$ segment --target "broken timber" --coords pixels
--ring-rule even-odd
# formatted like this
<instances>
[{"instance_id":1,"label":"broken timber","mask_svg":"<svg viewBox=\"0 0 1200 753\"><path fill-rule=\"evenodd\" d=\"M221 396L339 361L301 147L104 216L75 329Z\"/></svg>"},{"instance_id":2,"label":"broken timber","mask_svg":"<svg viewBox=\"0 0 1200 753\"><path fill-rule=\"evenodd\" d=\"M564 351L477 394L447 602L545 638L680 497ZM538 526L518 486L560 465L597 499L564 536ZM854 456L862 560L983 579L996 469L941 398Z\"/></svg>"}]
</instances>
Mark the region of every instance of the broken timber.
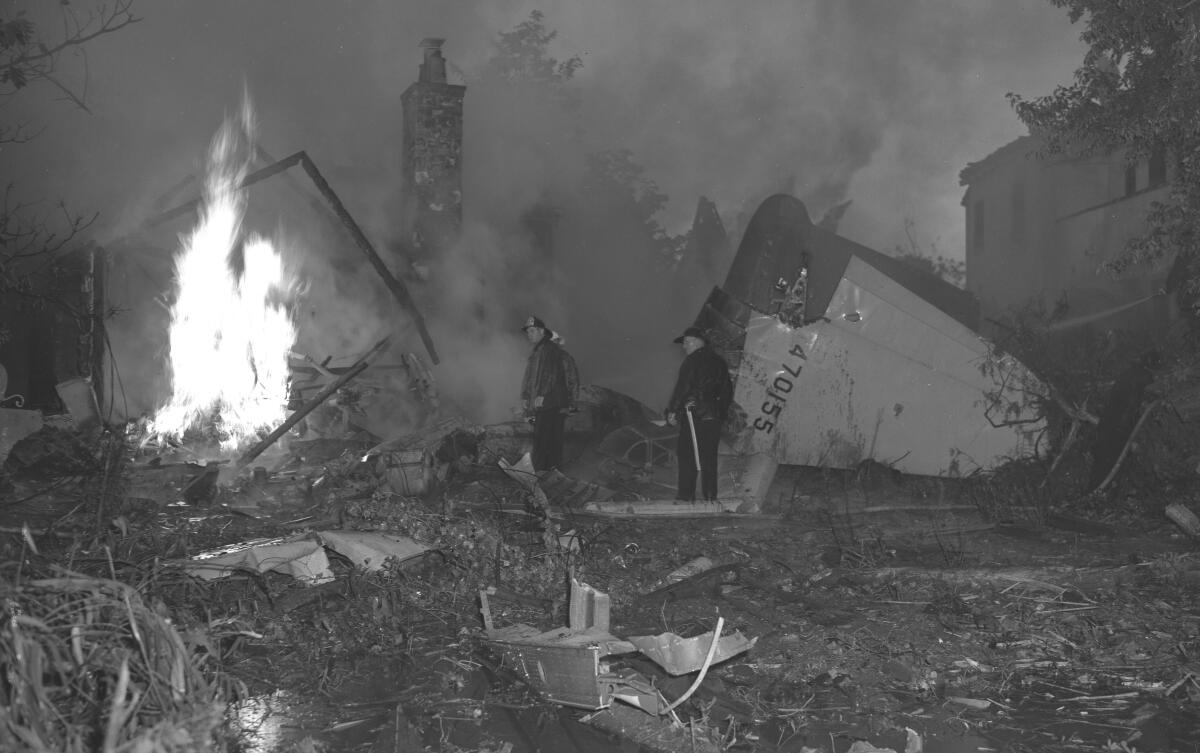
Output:
<instances>
[{"instance_id":1,"label":"broken timber","mask_svg":"<svg viewBox=\"0 0 1200 753\"><path fill-rule=\"evenodd\" d=\"M277 428L238 459L236 467L243 468L280 438L286 432L344 385L368 367L368 361L362 360L323 389L293 414Z\"/></svg>"},{"instance_id":2,"label":"broken timber","mask_svg":"<svg viewBox=\"0 0 1200 753\"><path fill-rule=\"evenodd\" d=\"M238 188L244 188L283 172L299 164L331 207L400 305L412 316L420 337L434 364L440 363L435 346L423 318L407 288L401 280L394 276L309 156L303 150L245 176ZM166 211L146 222L145 227L152 227L196 210L202 200L196 199Z\"/></svg>"},{"instance_id":3,"label":"broken timber","mask_svg":"<svg viewBox=\"0 0 1200 753\"><path fill-rule=\"evenodd\" d=\"M600 500L592 501L575 510L576 513L617 518L673 517L680 518L726 516L737 514L755 514L760 511L757 502L734 498L692 502L668 500L652 500L622 501Z\"/></svg>"}]
</instances>

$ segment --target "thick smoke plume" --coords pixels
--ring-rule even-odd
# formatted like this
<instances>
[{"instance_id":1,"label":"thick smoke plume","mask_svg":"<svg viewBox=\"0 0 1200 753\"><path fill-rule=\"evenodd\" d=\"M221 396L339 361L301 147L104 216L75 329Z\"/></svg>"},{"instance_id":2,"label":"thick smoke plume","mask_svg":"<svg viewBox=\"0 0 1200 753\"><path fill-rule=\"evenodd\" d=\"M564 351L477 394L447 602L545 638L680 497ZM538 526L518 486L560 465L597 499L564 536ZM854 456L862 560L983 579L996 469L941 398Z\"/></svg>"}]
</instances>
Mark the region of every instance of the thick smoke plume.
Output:
<instances>
[{"instance_id":1,"label":"thick smoke plume","mask_svg":"<svg viewBox=\"0 0 1200 753\"><path fill-rule=\"evenodd\" d=\"M482 419L500 418L513 402L527 346L516 329L527 313L538 313L563 331L588 380L607 383L660 407L679 356L669 339L694 316L646 265L641 237L622 208L587 188L587 154L625 148L670 201L657 219L672 235L686 231L701 195L714 200L736 245L740 225L765 195L788 190L806 201L814 218L853 198L838 232L886 252L903 242L906 219L920 239L952 257L963 250L958 170L1022 133L1003 96L1010 91L1037 94L1066 79L1082 53L1064 13L1043 0L949 2L873 0L609 2L482 0L442 3L210 0L204 3L147 2L137 9L144 21L88 48L90 114L64 108L49 91L23 96L11 114L42 129L34 142L0 151L0 167L28 196L64 200L83 211L100 210L97 241L115 242L160 207L189 198L184 177L201 173L205 144L246 85L260 119L259 143L277 158L305 149L380 249L394 249L400 239L400 93L416 79L421 37L442 36L453 74L467 85L463 241L441 260L419 295L445 359L434 375L450 398ZM390 331L408 350L421 350L408 320L339 231L307 203L313 195L289 176L255 191L250 201L258 222L289 236L310 277L305 309L300 311L301 345L316 355L353 355ZM125 311L114 323L114 347L133 414L161 396L164 245L162 238L123 245L124 276L113 281ZM498 33L513 28L537 8L557 35L550 52L562 59L578 54L584 64L566 87L577 106L561 112L489 83L486 73ZM551 259L533 244L520 218L539 204L560 210Z\"/></svg>"}]
</instances>

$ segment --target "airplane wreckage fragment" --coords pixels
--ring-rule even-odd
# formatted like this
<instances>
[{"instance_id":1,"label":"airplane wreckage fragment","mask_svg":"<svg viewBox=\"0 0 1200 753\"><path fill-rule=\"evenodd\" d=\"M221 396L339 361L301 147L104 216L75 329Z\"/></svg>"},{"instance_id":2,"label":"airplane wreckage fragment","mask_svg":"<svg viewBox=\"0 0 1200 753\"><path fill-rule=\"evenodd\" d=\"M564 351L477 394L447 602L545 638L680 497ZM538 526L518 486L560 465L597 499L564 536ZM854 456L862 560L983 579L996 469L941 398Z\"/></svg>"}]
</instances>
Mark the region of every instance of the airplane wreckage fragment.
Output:
<instances>
[{"instance_id":1,"label":"airplane wreckage fragment","mask_svg":"<svg viewBox=\"0 0 1200 753\"><path fill-rule=\"evenodd\" d=\"M398 536L380 532L323 530L284 537L248 541L199 554L182 563L184 571L206 581L224 578L239 572L267 573L276 572L289 575L308 585L318 585L335 580L325 549L332 550L345 557L355 566L369 572L382 570L387 561L403 562L423 554L431 548L406 536Z\"/></svg>"},{"instance_id":2,"label":"airplane wreckage fragment","mask_svg":"<svg viewBox=\"0 0 1200 753\"><path fill-rule=\"evenodd\" d=\"M757 639L748 639L738 631L722 636L723 619L718 619L714 630L686 639L671 633L622 639L609 633L611 601L609 595L573 578L571 582L568 626L545 631L520 623L504 627L494 626L489 597L495 594L494 590L482 590L479 596L486 643L537 692L552 702L589 710L608 708L616 699L658 716L666 714L687 699L703 679L709 668L745 652L754 646ZM651 680L631 668L615 669L603 660L607 657L640 652L673 676L699 672L690 690L669 704Z\"/></svg>"},{"instance_id":3,"label":"airplane wreckage fragment","mask_svg":"<svg viewBox=\"0 0 1200 753\"><path fill-rule=\"evenodd\" d=\"M957 477L996 467L1007 460L1032 453L1045 421L1035 411L1034 395L1042 390L1039 379L1011 355L1000 355L976 330L979 309L969 294L925 272L850 241L812 223L802 202L789 195L774 195L763 202L749 223L723 286L713 289L696 320L728 357L735 382L734 400L744 413L726 438L734 452L764 458L757 492L760 499L773 476L773 463L850 469L869 459L908 474Z\"/></svg>"}]
</instances>

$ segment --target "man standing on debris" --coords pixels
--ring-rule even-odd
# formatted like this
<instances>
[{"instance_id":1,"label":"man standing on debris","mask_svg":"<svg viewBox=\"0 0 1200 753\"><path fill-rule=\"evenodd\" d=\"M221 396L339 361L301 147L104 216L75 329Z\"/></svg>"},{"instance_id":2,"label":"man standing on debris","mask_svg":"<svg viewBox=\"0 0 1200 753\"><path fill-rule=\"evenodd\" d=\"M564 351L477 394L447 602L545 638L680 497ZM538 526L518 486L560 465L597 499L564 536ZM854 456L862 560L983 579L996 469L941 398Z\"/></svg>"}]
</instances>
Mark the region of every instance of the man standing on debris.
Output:
<instances>
[{"instance_id":1,"label":"man standing on debris","mask_svg":"<svg viewBox=\"0 0 1200 753\"><path fill-rule=\"evenodd\" d=\"M712 501L717 498L717 453L722 424L732 399L733 386L725 359L709 346L707 335L698 327L689 327L673 342L682 344L687 355L681 365L676 383L666 410L668 424L679 425L677 449L678 480L677 499L683 501L695 501L697 471L699 475L703 499Z\"/></svg>"},{"instance_id":2,"label":"man standing on debris","mask_svg":"<svg viewBox=\"0 0 1200 753\"><path fill-rule=\"evenodd\" d=\"M522 328L533 347L528 358L522 384L521 396L525 413L534 426L532 461L535 471L545 471L561 466L567 414L574 410L579 388L578 372L574 359L562 346L562 338L548 328L540 318L531 315Z\"/></svg>"}]
</instances>

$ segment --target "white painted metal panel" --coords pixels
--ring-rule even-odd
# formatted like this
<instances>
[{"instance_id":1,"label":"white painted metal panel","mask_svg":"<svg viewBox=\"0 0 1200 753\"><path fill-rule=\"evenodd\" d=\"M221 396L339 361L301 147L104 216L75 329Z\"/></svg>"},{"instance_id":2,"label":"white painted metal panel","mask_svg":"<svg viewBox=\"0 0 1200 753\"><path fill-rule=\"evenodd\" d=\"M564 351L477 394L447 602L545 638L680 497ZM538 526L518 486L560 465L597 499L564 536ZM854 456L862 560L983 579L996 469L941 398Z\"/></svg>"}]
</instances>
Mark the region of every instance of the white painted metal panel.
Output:
<instances>
[{"instance_id":1,"label":"white painted metal panel","mask_svg":"<svg viewBox=\"0 0 1200 753\"><path fill-rule=\"evenodd\" d=\"M907 473L955 476L993 467L1013 457L1028 455L1041 424L1035 421L1030 398L1017 385L1037 385L1037 380L1015 359L989 360L988 345L981 337L863 261L852 259L826 312L826 320L791 329L773 317L755 315L749 323L734 396L747 412L749 428L738 450L769 453L781 463L849 468L871 458ZM989 415L989 395L1002 397L1001 404L1021 406L1021 416ZM1026 419L1029 423L1005 424L1015 417Z\"/></svg>"}]
</instances>

